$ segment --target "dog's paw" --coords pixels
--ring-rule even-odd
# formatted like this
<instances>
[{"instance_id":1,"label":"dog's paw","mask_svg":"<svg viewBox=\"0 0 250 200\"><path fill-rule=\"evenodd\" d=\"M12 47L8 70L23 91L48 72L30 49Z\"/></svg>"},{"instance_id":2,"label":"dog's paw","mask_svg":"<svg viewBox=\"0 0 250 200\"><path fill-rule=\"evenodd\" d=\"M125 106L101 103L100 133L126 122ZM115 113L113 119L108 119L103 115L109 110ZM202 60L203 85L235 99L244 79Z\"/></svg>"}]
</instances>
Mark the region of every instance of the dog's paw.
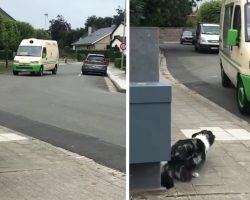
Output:
<instances>
[{"instance_id":1,"label":"dog's paw","mask_svg":"<svg viewBox=\"0 0 250 200\"><path fill-rule=\"evenodd\" d=\"M192 175L192 177L196 178L199 177L199 173L197 172L193 172Z\"/></svg>"}]
</instances>

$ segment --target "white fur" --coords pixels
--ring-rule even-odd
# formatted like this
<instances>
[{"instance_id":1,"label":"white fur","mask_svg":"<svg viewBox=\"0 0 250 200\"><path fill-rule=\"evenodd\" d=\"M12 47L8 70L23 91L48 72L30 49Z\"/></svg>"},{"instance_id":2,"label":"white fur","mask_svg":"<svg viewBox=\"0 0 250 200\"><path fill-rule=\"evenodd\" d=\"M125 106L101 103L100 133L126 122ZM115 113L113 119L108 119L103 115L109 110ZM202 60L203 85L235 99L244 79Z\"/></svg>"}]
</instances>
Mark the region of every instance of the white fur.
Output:
<instances>
[{"instance_id":1,"label":"white fur","mask_svg":"<svg viewBox=\"0 0 250 200\"><path fill-rule=\"evenodd\" d=\"M201 134L198 135L194 137L198 139L199 139L204 143L206 152L209 150L210 145L208 140L207 137Z\"/></svg>"}]
</instances>

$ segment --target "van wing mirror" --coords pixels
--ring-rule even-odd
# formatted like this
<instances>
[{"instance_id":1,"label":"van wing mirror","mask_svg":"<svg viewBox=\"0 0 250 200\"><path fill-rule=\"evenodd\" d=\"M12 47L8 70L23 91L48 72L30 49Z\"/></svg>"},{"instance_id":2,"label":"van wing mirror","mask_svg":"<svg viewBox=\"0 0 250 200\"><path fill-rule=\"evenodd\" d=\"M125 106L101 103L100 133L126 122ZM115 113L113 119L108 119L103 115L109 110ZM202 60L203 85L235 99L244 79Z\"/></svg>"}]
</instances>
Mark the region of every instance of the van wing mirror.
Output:
<instances>
[{"instance_id":1,"label":"van wing mirror","mask_svg":"<svg viewBox=\"0 0 250 200\"><path fill-rule=\"evenodd\" d=\"M233 46L237 46L238 44L237 37L238 39L238 30L236 29L229 29L227 33L227 44Z\"/></svg>"}]
</instances>

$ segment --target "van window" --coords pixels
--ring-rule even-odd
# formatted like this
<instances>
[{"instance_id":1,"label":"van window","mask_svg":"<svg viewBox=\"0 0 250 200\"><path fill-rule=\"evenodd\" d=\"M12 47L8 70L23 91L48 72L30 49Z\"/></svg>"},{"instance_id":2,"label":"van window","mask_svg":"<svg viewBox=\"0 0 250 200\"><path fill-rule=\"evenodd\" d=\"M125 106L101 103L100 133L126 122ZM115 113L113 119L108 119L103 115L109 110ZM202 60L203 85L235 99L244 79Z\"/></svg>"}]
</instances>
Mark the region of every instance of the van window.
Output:
<instances>
[{"instance_id":1,"label":"van window","mask_svg":"<svg viewBox=\"0 0 250 200\"><path fill-rule=\"evenodd\" d=\"M43 49L42 57L45 58L47 55L47 51L45 46Z\"/></svg>"},{"instance_id":2,"label":"van window","mask_svg":"<svg viewBox=\"0 0 250 200\"><path fill-rule=\"evenodd\" d=\"M227 33L228 31L231 27L232 18L233 4L229 4L231 5L227 5L225 8L224 20L223 27L223 49L224 53L228 54L230 49L229 49L226 40L227 42Z\"/></svg>"},{"instance_id":3,"label":"van window","mask_svg":"<svg viewBox=\"0 0 250 200\"><path fill-rule=\"evenodd\" d=\"M245 12L246 22L246 41L250 41L250 4L248 4L250 3L246 4L245 8L246 8L245 10L246 14Z\"/></svg>"},{"instance_id":4,"label":"van window","mask_svg":"<svg viewBox=\"0 0 250 200\"><path fill-rule=\"evenodd\" d=\"M240 41L241 31L241 9L239 5L238 4L235 8L234 14L233 25L233 29L237 29L238 31L237 41L239 42Z\"/></svg>"}]
</instances>

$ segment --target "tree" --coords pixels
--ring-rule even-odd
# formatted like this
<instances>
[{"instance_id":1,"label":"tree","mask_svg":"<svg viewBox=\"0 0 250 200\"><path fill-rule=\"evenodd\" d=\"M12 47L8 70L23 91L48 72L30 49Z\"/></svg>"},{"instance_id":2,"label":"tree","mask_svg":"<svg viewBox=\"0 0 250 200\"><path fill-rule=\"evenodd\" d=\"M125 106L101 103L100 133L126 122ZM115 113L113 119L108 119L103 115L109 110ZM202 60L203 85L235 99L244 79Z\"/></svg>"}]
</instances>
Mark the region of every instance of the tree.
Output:
<instances>
[{"instance_id":1,"label":"tree","mask_svg":"<svg viewBox=\"0 0 250 200\"><path fill-rule=\"evenodd\" d=\"M130 3L130 25L133 26L139 26L142 20L145 19L144 12L145 7L146 3L142 0L131 0Z\"/></svg>"},{"instance_id":2,"label":"tree","mask_svg":"<svg viewBox=\"0 0 250 200\"><path fill-rule=\"evenodd\" d=\"M163 0L131 0L130 3L131 7L130 11L130 15L131 25L134 26L144 26L173 27L177 27L184 26L186 21L187 15L192 13L192 1L188 0L167 0L169 1Z\"/></svg>"},{"instance_id":3,"label":"tree","mask_svg":"<svg viewBox=\"0 0 250 200\"><path fill-rule=\"evenodd\" d=\"M17 46L18 46L19 42L20 35L18 31L17 24L13 21L9 20L5 20L2 18L0 18L0 35L1 49L3 49L5 53L5 56L6 68L8 67L8 63L9 57L8 55L10 50L12 51L16 50Z\"/></svg>"},{"instance_id":4,"label":"tree","mask_svg":"<svg viewBox=\"0 0 250 200\"><path fill-rule=\"evenodd\" d=\"M71 29L71 25L66 21L65 21L63 16L62 15L58 15L56 19L50 20L50 24L49 31L53 40L57 40L59 47L63 47L63 40L67 32L69 32Z\"/></svg>"},{"instance_id":5,"label":"tree","mask_svg":"<svg viewBox=\"0 0 250 200\"><path fill-rule=\"evenodd\" d=\"M118 14L113 16L113 22L112 20L113 24L115 24L117 26L123 22L124 21L125 11L121 9L120 8L119 6L116 10L117 13Z\"/></svg>"},{"instance_id":6,"label":"tree","mask_svg":"<svg viewBox=\"0 0 250 200\"><path fill-rule=\"evenodd\" d=\"M88 27L92 27L95 30L102 28L109 27L113 24L112 23L113 19L110 17L105 17L105 18L94 16L96 15L91 15L93 16L88 17L85 23L85 28L87 31Z\"/></svg>"},{"instance_id":7,"label":"tree","mask_svg":"<svg viewBox=\"0 0 250 200\"><path fill-rule=\"evenodd\" d=\"M206 2L200 6L200 7L197 14L198 18L198 21L206 22L211 23L219 23L220 19L220 13L222 2L219 0L212 1L208 2Z\"/></svg>"},{"instance_id":8,"label":"tree","mask_svg":"<svg viewBox=\"0 0 250 200\"><path fill-rule=\"evenodd\" d=\"M35 36L35 38L39 39L50 40L51 38L49 34L46 30L42 29L36 29L34 34Z\"/></svg>"},{"instance_id":9,"label":"tree","mask_svg":"<svg viewBox=\"0 0 250 200\"><path fill-rule=\"evenodd\" d=\"M20 38L21 40L24 39L35 37L35 30L29 23L17 21L16 23L17 25L18 30L20 34Z\"/></svg>"}]
</instances>

